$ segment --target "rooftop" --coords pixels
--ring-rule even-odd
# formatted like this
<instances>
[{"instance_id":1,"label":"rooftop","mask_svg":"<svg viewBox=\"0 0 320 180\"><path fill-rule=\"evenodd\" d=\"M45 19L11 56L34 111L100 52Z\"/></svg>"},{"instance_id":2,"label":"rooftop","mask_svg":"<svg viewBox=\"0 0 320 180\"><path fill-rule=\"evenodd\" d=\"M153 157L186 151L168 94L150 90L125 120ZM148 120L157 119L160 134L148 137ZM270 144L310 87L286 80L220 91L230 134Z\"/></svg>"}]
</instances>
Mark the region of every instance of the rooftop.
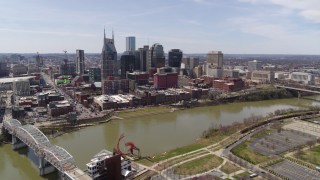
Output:
<instances>
[{"instance_id":1,"label":"rooftop","mask_svg":"<svg viewBox=\"0 0 320 180\"><path fill-rule=\"evenodd\" d=\"M0 83L11 83L17 80L27 80L35 78L37 76L28 76L24 77L20 77L8 78L0 78Z\"/></svg>"}]
</instances>

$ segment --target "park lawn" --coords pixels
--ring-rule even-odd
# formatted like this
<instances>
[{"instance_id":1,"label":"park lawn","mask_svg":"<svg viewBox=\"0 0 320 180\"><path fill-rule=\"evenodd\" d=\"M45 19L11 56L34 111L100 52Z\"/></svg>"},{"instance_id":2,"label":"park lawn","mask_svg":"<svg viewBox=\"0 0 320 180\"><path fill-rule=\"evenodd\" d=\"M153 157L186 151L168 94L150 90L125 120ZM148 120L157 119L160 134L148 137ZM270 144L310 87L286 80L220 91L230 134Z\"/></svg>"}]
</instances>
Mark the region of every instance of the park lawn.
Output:
<instances>
[{"instance_id":1,"label":"park lawn","mask_svg":"<svg viewBox=\"0 0 320 180\"><path fill-rule=\"evenodd\" d=\"M174 169L174 173L176 174L185 175L191 175L206 172L219 166L223 161L223 159L222 158L215 155L210 154L202 157L185 163L178 166Z\"/></svg>"},{"instance_id":2,"label":"park lawn","mask_svg":"<svg viewBox=\"0 0 320 180\"><path fill-rule=\"evenodd\" d=\"M157 106L153 107L147 107L132 109L130 109L118 112L117 115L119 117L125 118L133 116L133 117L138 116L145 115L151 113L153 113L168 112L172 109L168 106Z\"/></svg>"},{"instance_id":3,"label":"park lawn","mask_svg":"<svg viewBox=\"0 0 320 180\"><path fill-rule=\"evenodd\" d=\"M258 164L268 160L269 159L268 157L258 153L253 150L249 148L249 144L252 142L246 141L245 141L231 150L232 153L237 156L253 164Z\"/></svg>"},{"instance_id":4,"label":"park lawn","mask_svg":"<svg viewBox=\"0 0 320 180\"><path fill-rule=\"evenodd\" d=\"M238 174L234 176L233 177L233 178L238 179L243 177L247 177L251 175L250 174L249 172L244 172L239 174Z\"/></svg>"},{"instance_id":5,"label":"park lawn","mask_svg":"<svg viewBox=\"0 0 320 180\"><path fill-rule=\"evenodd\" d=\"M193 151L200 149L206 146L206 144L202 144L197 143L193 144L177 148L161 154L155 155L156 156L152 157L152 161L157 162L170 158L187 153Z\"/></svg>"},{"instance_id":6,"label":"park lawn","mask_svg":"<svg viewBox=\"0 0 320 180\"><path fill-rule=\"evenodd\" d=\"M312 148L302 152L300 156L296 153L294 156L295 158L300 159L303 161L305 161L309 163L313 164L317 166L320 166L320 145L316 146Z\"/></svg>"},{"instance_id":7,"label":"park lawn","mask_svg":"<svg viewBox=\"0 0 320 180\"><path fill-rule=\"evenodd\" d=\"M227 174L228 174L241 170L241 168L227 161L220 169L222 171Z\"/></svg>"}]
</instances>

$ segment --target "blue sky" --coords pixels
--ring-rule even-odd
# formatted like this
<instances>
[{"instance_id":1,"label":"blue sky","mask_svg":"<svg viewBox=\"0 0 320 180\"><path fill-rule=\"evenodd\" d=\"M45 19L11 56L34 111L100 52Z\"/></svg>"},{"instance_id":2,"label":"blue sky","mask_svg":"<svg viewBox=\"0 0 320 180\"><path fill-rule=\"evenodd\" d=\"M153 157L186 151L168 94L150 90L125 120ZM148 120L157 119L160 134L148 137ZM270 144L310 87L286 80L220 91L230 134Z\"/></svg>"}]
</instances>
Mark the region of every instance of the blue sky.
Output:
<instances>
[{"instance_id":1,"label":"blue sky","mask_svg":"<svg viewBox=\"0 0 320 180\"><path fill-rule=\"evenodd\" d=\"M205 53L212 50L221 50L225 53L239 53L254 54L258 53L271 54L320 54L320 0L59 0L1 0L0 5L0 53L11 52L33 53L37 52L44 53L50 53L61 52L65 49L72 54L77 49L83 49L87 52L101 52L103 39L103 28L106 27L107 36L111 37L112 27L115 33L115 43L118 52L123 52L125 48L125 37L131 35L136 36L137 48L147 44L159 43L163 45L166 52L173 48L180 48L186 53Z\"/></svg>"}]
</instances>

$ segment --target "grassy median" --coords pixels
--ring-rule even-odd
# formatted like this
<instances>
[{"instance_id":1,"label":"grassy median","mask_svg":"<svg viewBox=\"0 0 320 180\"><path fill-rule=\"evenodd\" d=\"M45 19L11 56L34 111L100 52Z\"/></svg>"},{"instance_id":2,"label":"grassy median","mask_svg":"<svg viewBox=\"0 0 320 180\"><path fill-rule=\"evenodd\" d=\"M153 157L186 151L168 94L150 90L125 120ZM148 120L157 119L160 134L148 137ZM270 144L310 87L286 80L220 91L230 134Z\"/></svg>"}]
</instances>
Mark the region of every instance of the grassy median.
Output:
<instances>
[{"instance_id":1,"label":"grassy median","mask_svg":"<svg viewBox=\"0 0 320 180\"><path fill-rule=\"evenodd\" d=\"M215 155L210 154L200 158L187 162L178 166L174 169L174 173L176 174L185 175L191 175L206 172L219 166L223 161L223 159Z\"/></svg>"}]
</instances>

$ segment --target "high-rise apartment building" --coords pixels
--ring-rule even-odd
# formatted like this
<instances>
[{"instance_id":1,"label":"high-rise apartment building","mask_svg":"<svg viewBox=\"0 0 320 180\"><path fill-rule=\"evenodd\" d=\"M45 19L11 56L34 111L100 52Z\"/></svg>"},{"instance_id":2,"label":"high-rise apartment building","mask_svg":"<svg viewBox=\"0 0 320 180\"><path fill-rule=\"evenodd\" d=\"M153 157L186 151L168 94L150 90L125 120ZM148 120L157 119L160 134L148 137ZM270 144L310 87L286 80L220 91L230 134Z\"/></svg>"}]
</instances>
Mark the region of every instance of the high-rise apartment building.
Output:
<instances>
[{"instance_id":1,"label":"high-rise apartment building","mask_svg":"<svg viewBox=\"0 0 320 180\"><path fill-rule=\"evenodd\" d=\"M102 52L102 60L101 71L101 75L102 81L106 80L109 76L110 77L117 75L117 52L114 43L114 36L112 32L112 39L106 38L105 31L104 32L104 38Z\"/></svg>"},{"instance_id":2,"label":"high-rise apartment building","mask_svg":"<svg viewBox=\"0 0 320 180\"><path fill-rule=\"evenodd\" d=\"M126 51L135 51L136 47L135 49L136 45L136 38L133 36L129 36L131 37L126 37Z\"/></svg>"},{"instance_id":3,"label":"high-rise apartment building","mask_svg":"<svg viewBox=\"0 0 320 180\"><path fill-rule=\"evenodd\" d=\"M84 50L81 50L77 49L76 52L76 73L80 75L84 74L85 69L84 58Z\"/></svg>"},{"instance_id":4,"label":"high-rise apartment building","mask_svg":"<svg viewBox=\"0 0 320 180\"><path fill-rule=\"evenodd\" d=\"M183 52L179 49L171 49L168 54L168 63L170 67L173 67L180 68L181 64L182 56L183 56Z\"/></svg>"},{"instance_id":5,"label":"high-rise apartment building","mask_svg":"<svg viewBox=\"0 0 320 180\"><path fill-rule=\"evenodd\" d=\"M155 43L149 50L148 55L147 70L155 69L160 68L165 66L165 57L163 47L161 44Z\"/></svg>"},{"instance_id":6,"label":"high-rise apartment building","mask_svg":"<svg viewBox=\"0 0 320 180\"><path fill-rule=\"evenodd\" d=\"M207 64L213 67L220 68L224 67L223 66L223 55L222 51L210 51L209 53L208 51L207 58Z\"/></svg>"}]
</instances>

